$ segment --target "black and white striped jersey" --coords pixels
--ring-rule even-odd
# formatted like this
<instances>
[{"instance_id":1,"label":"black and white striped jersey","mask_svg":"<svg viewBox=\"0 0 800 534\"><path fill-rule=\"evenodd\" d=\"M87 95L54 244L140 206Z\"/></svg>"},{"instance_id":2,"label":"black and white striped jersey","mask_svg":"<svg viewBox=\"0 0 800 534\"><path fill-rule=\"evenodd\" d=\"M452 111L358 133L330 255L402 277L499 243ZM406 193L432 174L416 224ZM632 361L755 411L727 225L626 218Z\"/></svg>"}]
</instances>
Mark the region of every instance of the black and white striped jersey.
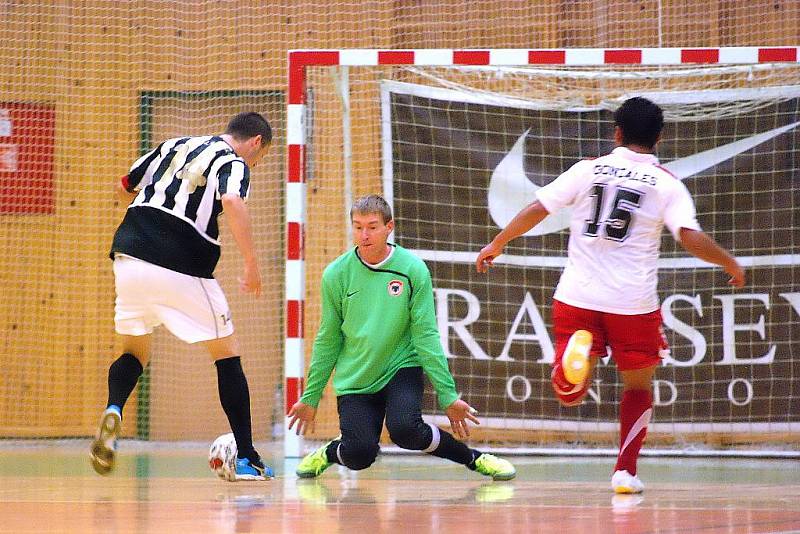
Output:
<instances>
[{"instance_id":1,"label":"black and white striped jersey","mask_svg":"<svg viewBox=\"0 0 800 534\"><path fill-rule=\"evenodd\" d=\"M138 191L114 237L110 257L117 253L128 255L182 273L205 278L212 278L220 253L218 217L222 211L221 197L225 194L234 194L246 199L249 193L249 167L220 136L200 136L169 139L134 162L123 184L129 192Z\"/></svg>"}]
</instances>

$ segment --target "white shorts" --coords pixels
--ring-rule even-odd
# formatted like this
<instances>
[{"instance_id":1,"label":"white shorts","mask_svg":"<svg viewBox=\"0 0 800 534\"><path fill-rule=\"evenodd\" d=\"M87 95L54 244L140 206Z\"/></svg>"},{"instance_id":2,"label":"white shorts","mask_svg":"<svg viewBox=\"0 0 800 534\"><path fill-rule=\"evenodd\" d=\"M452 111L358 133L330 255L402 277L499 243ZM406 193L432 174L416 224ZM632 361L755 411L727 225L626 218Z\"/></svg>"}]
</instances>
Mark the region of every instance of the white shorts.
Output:
<instances>
[{"instance_id":1,"label":"white shorts","mask_svg":"<svg viewBox=\"0 0 800 534\"><path fill-rule=\"evenodd\" d=\"M196 277L177 272L128 256L116 255L113 265L116 291L115 312L115 327L118 334L137 336L153 333L153 328L162 324L174 335L185 342L193 343L226 337L232 334L234 330L227 301L221 288L216 280Z\"/></svg>"}]
</instances>

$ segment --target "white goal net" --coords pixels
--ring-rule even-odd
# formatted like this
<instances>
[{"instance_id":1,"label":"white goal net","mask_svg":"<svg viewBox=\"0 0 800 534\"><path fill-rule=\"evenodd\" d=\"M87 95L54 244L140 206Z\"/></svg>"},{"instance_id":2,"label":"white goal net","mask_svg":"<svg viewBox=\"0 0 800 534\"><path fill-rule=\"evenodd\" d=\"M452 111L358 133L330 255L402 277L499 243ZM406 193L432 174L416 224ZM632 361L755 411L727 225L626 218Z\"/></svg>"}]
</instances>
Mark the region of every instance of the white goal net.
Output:
<instances>
[{"instance_id":1,"label":"white goal net","mask_svg":"<svg viewBox=\"0 0 800 534\"><path fill-rule=\"evenodd\" d=\"M797 206L800 200L798 148L800 139L800 68L796 62L724 62L707 63L612 65L392 65L307 67L303 130L306 194L305 340L307 350L317 328L319 274L349 243L346 207L353 196L378 192L390 199L396 222L395 240L425 259L432 273L441 338L460 392L484 417L479 438L492 445L534 448L560 446L601 449L615 443L621 387L613 361L600 362L588 397L580 408L560 408L548 383L553 355L550 314L551 296L566 260L566 218L557 214L509 245L488 276L474 272L476 253L547 183L580 159L599 156L613 149L613 110L628 96L643 95L663 106L667 123L657 153L663 165L684 182L695 199L700 225L737 256L748 271L749 285L739 292L728 288L724 272L687 255L666 231L663 238L659 290L666 334L673 351L656 373L654 419L647 442L671 450L703 449L797 451L800 434L800 357L796 325L800 314ZM335 413L321 425L320 435L335 432ZM435 405L431 389L426 394L426 411L437 421Z\"/></svg>"}]
</instances>

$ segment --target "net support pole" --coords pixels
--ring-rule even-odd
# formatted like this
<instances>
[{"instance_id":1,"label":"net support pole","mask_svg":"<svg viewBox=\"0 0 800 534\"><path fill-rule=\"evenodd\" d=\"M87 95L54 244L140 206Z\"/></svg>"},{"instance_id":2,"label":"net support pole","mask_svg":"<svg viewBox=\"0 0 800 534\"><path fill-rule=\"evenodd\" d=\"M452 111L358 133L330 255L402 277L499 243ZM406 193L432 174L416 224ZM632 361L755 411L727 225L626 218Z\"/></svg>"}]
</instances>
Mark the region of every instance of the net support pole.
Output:
<instances>
[{"instance_id":1,"label":"net support pole","mask_svg":"<svg viewBox=\"0 0 800 534\"><path fill-rule=\"evenodd\" d=\"M352 142L351 119L350 93L349 74L349 67L345 66L341 66L338 70L339 75L336 80L336 85L339 91L342 105L343 161L343 176L344 184L343 188L346 237L345 247L348 247L353 242L352 225L349 216L353 198L352 185Z\"/></svg>"}]
</instances>

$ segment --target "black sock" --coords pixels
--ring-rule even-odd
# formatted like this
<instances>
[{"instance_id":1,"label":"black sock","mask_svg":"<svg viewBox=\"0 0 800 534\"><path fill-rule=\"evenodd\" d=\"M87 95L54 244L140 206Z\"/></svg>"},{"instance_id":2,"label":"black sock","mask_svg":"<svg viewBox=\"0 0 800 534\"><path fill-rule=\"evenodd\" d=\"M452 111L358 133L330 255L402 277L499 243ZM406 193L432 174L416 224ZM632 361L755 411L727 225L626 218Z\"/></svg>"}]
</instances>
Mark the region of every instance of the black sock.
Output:
<instances>
[{"instance_id":1,"label":"black sock","mask_svg":"<svg viewBox=\"0 0 800 534\"><path fill-rule=\"evenodd\" d=\"M239 458L247 458L254 462L261 461L253 446L252 439L249 390L247 381L241 365L241 361L239 355L215 361L217 370L219 395L222 407L227 417L236 441Z\"/></svg>"},{"instance_id":2,"label":"black sock","mask_svg":"<svg viewBox=\"0 0 800 534\"><path fill-rule=\"evenodd\" d=\"M337 451L339 444L341 443L339 439L331 441L326 449L326 456L329 462L338 464L340 463L338 458Z\"/></svg>"},{"instance_id":3,"label":"black sock","mask_svg":"<svg viewBox=\"0 0 800 534\"><path fill-rule=\"evenodd\" d=\"M474 469L474 463L475 455L473 450L468 447L462 442L457 440L450 434L442 430L439 430L439 446L429 454L442 458L448 459L454 462L468 466L472 465L471 469Z\"/></svg>"},{"instance_id":4,"label":"black sock","mask_svg":"<svg viewBox=\"0 0 800 534\"><path fill-rule=\"evenodd\" d=\"M143 371L143 367L137 358L129 353L124 353L116 360L111 364L108 374L108 398L107 407L115 405L122 409L136 385L139 378Z\"/></svg>"}]
</instances>

